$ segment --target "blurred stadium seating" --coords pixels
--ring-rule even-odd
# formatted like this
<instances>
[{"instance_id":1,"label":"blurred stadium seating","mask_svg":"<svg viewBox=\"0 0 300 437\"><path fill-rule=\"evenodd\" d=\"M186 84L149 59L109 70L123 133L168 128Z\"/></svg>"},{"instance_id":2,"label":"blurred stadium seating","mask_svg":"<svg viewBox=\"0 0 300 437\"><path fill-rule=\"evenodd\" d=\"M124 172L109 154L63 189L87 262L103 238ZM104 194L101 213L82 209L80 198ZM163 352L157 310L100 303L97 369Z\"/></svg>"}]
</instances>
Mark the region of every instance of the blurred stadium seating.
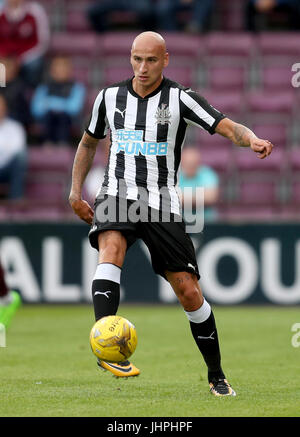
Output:
<instances>
[{"instance_id":1,"label":"blurred stadium seating","mask_svg":"<svg viewBox=\"0 0 300 437\"><path fill-rule=\"evenodd\" d=\"M219 208L221 219L238 219L269 220L271 214L275 218L299 218L300 206L300 140L299 117L296 110L299 105L299 90L291 85L292 65L300 60L300 33L268 33L254 34L243 32L241 1L218 1L219 9L214 21L221 30L199 35L164 33L171 59L165 75L200 92L214 106L236 121L243 122L254 130L258 136L271 140L277 149L267 160L261 160L246 150L240 150L218 135L211 136L193 127L188 135L188 141L198 145L202 153L202 161L214 168L220 173L222 192ZM111 32L99 35L92 32L85 16L86 0L42 0L48 12L52 28L52 37L49 57L57 53L66 53L73 57L75 77L85 83L88 90L86 108L82 123L82 128L87 120L94 98L102 87L131 75L129 60L130 48L135 32ZM33 218L71 218L67 203L67 196L75 145L51 152L29 145L29 168L27 184L28 207L16 208L10 212L0 207L0 219L10 214L14 218L32 214Z\"/></svg>"}]
</instances>

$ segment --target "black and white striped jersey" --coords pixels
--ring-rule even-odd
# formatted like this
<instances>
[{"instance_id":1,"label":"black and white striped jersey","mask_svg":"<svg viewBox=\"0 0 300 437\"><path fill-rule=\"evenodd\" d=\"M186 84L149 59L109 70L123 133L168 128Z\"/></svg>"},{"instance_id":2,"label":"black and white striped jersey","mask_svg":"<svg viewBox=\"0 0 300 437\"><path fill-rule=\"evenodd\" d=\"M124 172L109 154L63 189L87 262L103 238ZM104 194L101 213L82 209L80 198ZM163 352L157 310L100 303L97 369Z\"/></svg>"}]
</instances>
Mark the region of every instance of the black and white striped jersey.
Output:
<instances>
[{"instance_id":1,"label":"black and white striped jersey","mask_svg":"<svg viewBox=\"0 0 300 437\"><path fill-rule=\"evenodd\" d=\"M119 185L121 180L126 184L126 198L134 200L139 199L139 190L142 186L148 193L148 206L158 210L162 208L162 192L168 194L170 211L175 214L180 214L180 204L176 189L178 167L180 163L181 153L188 125L195 125L213 134L217 125L225 116L213 107L201 96L195 92L165 77L159 87L144 98L140 97L133 89L131 79L110 86L102 90L95 99L90 120L85 131L93 137L100 139L105 137L109 129L111 133L111 143L109 157L101 190L101 194L116 196L120 195Z\"/></svg>"}]
</instances>

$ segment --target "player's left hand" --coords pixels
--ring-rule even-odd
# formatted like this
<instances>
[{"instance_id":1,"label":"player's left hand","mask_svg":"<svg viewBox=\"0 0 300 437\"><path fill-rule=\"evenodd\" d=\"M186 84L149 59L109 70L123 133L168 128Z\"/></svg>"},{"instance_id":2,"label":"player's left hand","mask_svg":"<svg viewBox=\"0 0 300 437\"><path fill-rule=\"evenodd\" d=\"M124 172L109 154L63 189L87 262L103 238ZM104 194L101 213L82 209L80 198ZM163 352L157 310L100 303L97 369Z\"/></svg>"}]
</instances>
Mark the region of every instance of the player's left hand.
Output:
<instances>
[{"instance_id":1,"label":"player's left hand","mask_svg":"<svg viewBox=\"0 0 300 437\"><path fill-rule=\"evenodd\" d=\"M255 139L251 139L250 144L251 149L255 152L257 153L258 158L263 159L271 154L273 147L274 147L272 143L268 140L264 140L257 138L253 138Z\"/></svg>"},{"instance_id":2,"label":"player's left hand","mask_svg":"<svg viewBox=\"0 0 300 437\"><path fill-rule=\"evenodd\" d=\"M73 210L78 217L90 225L92 224L94 214L93 210L88 203L88 202L82 199L74 199L70 196L69 201L69 202Z\"/></svg>"}]
</instances>

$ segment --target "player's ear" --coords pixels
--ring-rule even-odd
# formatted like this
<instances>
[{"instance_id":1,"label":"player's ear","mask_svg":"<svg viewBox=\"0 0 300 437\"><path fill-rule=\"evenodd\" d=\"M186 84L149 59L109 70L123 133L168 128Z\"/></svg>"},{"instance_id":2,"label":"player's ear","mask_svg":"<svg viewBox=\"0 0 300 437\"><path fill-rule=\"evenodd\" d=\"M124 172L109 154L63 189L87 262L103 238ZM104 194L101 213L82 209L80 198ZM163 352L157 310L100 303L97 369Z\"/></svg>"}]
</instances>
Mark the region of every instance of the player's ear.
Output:
<instances>
[{"instance_id":1,"label":"player's ear","mask_svg":"<svg viewBox=\"0 0 300 437\"><path fill-rule=\"evenodd\" d=\"M164 56L164 67L167 67L169 63L169 54L166 52Z\"/></svg>"}]
</instances>

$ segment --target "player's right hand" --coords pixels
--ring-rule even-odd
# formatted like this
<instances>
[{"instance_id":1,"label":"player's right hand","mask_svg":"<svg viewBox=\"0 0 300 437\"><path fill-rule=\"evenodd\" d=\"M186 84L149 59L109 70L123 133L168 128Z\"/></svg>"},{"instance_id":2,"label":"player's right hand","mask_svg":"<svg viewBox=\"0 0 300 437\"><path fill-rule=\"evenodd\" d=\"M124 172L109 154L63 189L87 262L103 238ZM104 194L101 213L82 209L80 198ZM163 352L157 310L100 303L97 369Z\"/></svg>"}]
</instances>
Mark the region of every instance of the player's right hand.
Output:
<instances>
[{"instance_id":1,"label":"player's right hand","mask_svg":"<svg viewBox=\"0 0 300 437\"><path fill-rule=\"evenodd\" d=\"M71 200L70 198L70 204L73 210L78 217L87 223L91 225L93 220L94 212L92 208L90 206L87 201L81 199L77 200Z\"/></svg>"},{"instance_id":2,"label":"player's right hand","mask_svg":"<svg viewBox=\"0 0 300 437\"><path fill-rule=\"evenodd\" d=\"M264 140L256 137L257 138L251 138L250 141L250 147L253 151L257 153L258 158L263 159L271 154L273 147L274 147L272 143L268 140Z\"/></svg>"}]
</instances>

